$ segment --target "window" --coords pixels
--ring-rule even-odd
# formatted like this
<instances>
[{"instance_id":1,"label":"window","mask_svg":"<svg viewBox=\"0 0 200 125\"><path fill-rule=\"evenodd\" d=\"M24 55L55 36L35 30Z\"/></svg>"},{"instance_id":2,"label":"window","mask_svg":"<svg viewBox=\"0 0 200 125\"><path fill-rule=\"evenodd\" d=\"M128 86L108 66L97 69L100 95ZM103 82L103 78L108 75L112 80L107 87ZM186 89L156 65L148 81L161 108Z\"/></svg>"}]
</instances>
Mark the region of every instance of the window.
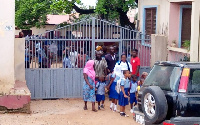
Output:
<instances>
[{"instance_id":1,"label":"window","mask_svg":"<svg viewBox=\"0 0 200 125\"><path fill-rule=\"evenodd\" d=\"M181 73L182 71L181 67L165 66L155 65L149 75L145 81L144 85L149 86L153 85L154 86L159 86L161 89L169 91L175 91L177 90L177 86L180 80Z\"/></svg>"},{"instance_id":2,"label":"window","mask_svg":"<svg viewBox=\"0 0 200 125\"><path fill-rule=\"evenodd\" d=\"M200 74L200 69L191 69L190 72L190 76L188 88L188 92L191 93L200 93L200 76L199 78Z\"/></svg>"},{"instance_id":3,"label":"window","mask_svg":"<svg viewBox=\"0 0 200 125\"><path fill-rule=\"evenodd\" d=\"M192 6L190 5L181 5L180 8L180 23L179 28L180 26L179 33L179 48L181 48L185 40L189 40L190 42L191 32L191 18Z\"/></svg>"},{"instance_id":4,"label":"window","mask_svg":"<svg viewBox=\"0 0 200 125\"><path fill-rule=\"evenodd\" d=\"M155 34L156 32L156 8L145 8L145 33L148 35Z\"/></svg>"}]
</instances>

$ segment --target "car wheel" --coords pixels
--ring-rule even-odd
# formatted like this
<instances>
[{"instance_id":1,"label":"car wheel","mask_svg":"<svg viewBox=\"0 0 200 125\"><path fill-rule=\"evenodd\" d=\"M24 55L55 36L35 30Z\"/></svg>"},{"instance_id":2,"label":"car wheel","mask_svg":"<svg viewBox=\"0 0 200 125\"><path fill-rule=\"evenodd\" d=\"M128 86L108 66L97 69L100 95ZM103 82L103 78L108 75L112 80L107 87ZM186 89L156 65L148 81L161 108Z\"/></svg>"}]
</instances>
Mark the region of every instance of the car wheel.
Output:
<instances>
[{"instance_id":1,"label":"car wheel","mask_svg":"<svg viewBox=\"0 0 200 125\"><path fill-rule=\"evenodd\" d=\"M160 87L156 86L151 86L145 89L144 89L141 100L142 102L142 108L143 112L145 115L145 120L153 124L160 123L164 120L165 120L167 114L168 108L167 100L164 93L161 89Z\"/></svg>"}]
</instances>

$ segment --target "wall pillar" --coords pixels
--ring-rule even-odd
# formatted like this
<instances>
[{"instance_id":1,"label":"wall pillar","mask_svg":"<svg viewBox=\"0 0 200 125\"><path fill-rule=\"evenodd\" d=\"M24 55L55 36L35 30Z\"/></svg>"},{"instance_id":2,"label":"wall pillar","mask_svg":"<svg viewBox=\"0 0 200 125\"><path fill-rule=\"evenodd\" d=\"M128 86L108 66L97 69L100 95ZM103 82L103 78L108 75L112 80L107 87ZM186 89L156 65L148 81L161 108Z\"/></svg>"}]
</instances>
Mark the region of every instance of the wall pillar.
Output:
<instances>
[{"instance_id":1,"label":"wall pillar","mask_svg":"<svg viewBox=\"0 0 200 125\"><path fill-rule=\"evenodd\" d=\"M163 35L152 34L151 37L151 67L153 66L156 61L166 61L167 59L167 37Z\"/></svg>"},{"instance_id":2,"label":"wall pillar","mask_svg":"<svg viewBox=\"0 0 200 125\"><path fill-rule=\"evenodd\" d=\"M200 8L199 10L200 6L200 1L198 0L196 0L192 2L192 10L191 25L191 35L190 50L190 61L193 62L198 62L199 60L199 19L200 11L199 13Z\"/></svg>"},{"instance_id":3,"label":"wall pillar","mask_svg":"<svg viewBox=\"0 0 200 125\"><path fill-rule=\"evenodd\" d=\"M24 51L25 52L23 44L22 43L23 49L19 48L15 48L15 44L14 40L15 36L15 1L13 0L1 0L0 9L0 44L1 42L0 51L0 58L1 56L0 63L0 110L3 111L16 112L30 112L30 92L26 85L25 79L25 77L20 75L25 75L25 70L24 63ZM17 54L20 49L23 51L21 54L17 55ZM15 66L18 67L22 68L22 70L19 70L19 68L15 70ZM19 67L18 63L23 63ZM25 40L22 39L24 43ZM19 57L20 61L17 59Z\"/></svg>"}]
</instances>

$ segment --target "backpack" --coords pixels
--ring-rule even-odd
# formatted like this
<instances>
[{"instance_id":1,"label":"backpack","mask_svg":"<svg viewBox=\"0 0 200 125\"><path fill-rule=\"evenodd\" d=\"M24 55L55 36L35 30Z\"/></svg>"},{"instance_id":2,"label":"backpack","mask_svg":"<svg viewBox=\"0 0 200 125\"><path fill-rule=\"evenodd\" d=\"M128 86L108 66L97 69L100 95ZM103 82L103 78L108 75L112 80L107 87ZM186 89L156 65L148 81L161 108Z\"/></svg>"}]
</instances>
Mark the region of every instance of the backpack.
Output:
<instances>
[{"instance_id":1,"label":"backpack","mask_svg":"<svg viewBox=\"0 0 200 125\"><path fill-rule=\"evenodd\" d=\"M126 59L127 66L129 71L130 71L130 68L127 60ZM119 66L121 64L121 60L118 64Z\"/></svg>"},{"instance_id":2,"label":"backpack","mask_svg":"<svg viewBox=\"0 0 200 125\"><path fill-rule=\"evenodd\" d=\"M121 80L121 79L119 79L116 84L115 89L118 94L120 93L121 89L121 84L120 86ZM121 78L123 79L125 78Z\"/></svg>"}]
</instances>

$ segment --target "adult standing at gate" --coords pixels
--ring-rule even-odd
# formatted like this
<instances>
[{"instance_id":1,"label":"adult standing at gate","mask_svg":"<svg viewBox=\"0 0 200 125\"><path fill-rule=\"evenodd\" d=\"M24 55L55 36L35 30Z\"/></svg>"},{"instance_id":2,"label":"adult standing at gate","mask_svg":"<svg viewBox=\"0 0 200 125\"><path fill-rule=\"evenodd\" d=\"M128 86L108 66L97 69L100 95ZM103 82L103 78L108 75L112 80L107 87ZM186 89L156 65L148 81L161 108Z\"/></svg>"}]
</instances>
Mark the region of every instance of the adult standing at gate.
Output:
<instances>
[{"instance_id":1,"label":"adult standing at gate","mask_svg":"<svg viewBox=\"0 0 200 125\"><path fill-rule=\"evenodd\" d=\"M111 46L110 49L110 53L105 56L106 62L107 60L108 69L108 73L112 73L114 69L116 63L115 50L113 46Z\"/></svg>"},{"instance_id":2,"label":"adult standing at gate","mask_svg":"<svg viewBox=\"0 0 200 125\"><path fill-rule=\"evenodd\" d=\"M126 54L122 54L121 57L121 61L119 61L115 64L118 65L120 65L122 74L123 74L123 71L126 70L130 70L128 71L132 72L132 68L131 64L127 61L127 57ZM123 75L120 77L123 78Z\"/></svg>"},{"instance_id":3,"label":"adult standing at gate","mask_svg":"<svg viewBox=\"0 0 200 125\"><path fill-rule=\"evenodd\" d=\"M133 49L132 53L132 57L130 63L131 61L132 69L132 75L133 75L137 76L137 80L139 78L139 74L140 64L140 60L138 56L138 50L137 49Z\"/></svg>"},{"instance_id":4,"label":"adult standing at gate","mask_svg":"<svg viewBox=\"0 0 200 125\"><path fill-rule=\"evenodd\" d=\"M100 50L101 51L96 51L95 67L96 81L100 80L99 79L99 77L106 76L107 74L107 63L104 57L103 59L102 56L103 52Z\"/></svg>"},{"instance_id":5,"label":"adult standing at gate","mask_svg":"<svg viewBox=\"0 0 200 125\"><path fill-rule=\"evenodd\" d=\"M97 110L95 108L95 99L96 101L95 94L95 75L94 66L95 68L94 60L89 60L86 64L83 70L84 81L83 90L83 99L85 104L84 106L84 110L87 110L87 104L88 100L90 102L92 102L92 111L96 112Z\"/></svg>"}]
</instances>

